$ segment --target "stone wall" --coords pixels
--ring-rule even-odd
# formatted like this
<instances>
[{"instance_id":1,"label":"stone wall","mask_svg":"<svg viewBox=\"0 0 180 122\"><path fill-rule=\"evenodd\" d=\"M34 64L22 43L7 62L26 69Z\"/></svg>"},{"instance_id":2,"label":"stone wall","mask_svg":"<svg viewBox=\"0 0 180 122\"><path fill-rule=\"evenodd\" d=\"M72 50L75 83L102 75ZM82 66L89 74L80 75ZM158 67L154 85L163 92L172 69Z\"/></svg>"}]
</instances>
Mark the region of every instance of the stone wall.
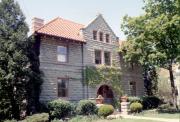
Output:
<instances>
[{"instance_id":1,"label":"stone wall","mask_svg":"<svg viewBox=\"0 0 180 122\"><path fill-rule=\"evenodd\" d=\"M57 91L57 79L60 78L64 78L68 77L69 79L68 93L68 97L63 99L72 100L76 100L83 99L83 89L81 79L82 81L82 61L81 44L79 43L68 42L64 40L60 40L49 38L42 38L41 40L40 53L40 68L43 72L43 74L44 82L42 86L42 90L40 99L44 101L48 101L53 99L57 99L58 98ZM68 47L68 62L66 63L61 63L57 61L57 46L59 45L67 45Z\"/></svg>"}]
</instances>

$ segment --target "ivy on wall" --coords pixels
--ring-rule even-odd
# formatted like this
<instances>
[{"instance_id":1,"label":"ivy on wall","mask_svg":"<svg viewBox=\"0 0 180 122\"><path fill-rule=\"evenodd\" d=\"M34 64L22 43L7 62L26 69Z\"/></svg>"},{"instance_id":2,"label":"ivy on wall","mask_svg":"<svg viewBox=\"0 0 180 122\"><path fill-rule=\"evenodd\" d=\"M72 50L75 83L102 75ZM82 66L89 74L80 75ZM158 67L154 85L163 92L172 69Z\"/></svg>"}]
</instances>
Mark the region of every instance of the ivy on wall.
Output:
<instances>
[{"instance_id":1,"label":"ivy on wall","mask_svg":"<svg viewBox=\"0 0 180 122\"><path fill-rule=\"evenodd\" d=\"M116 67L112 67L106 66L100 65L102 66L96 66L98 67L92 66L87 66L85 69L85 77L86 81L85 79L87 85L89 85L93 87L99 84L103 84L102 83L110 85L114 92L118 95L122 95L123 91L122 93L121 82L121 71L120 69Z\"/></svg>"}]
</instances>

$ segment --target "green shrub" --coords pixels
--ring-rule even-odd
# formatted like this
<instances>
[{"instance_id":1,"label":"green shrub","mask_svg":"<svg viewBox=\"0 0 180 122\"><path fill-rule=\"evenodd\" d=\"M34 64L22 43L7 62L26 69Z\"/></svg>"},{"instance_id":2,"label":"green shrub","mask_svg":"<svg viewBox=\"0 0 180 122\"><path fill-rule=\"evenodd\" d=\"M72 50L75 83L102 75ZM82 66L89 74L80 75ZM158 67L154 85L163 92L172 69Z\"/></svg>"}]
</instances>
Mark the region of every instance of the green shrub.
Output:
<instances>
[{"instance_id":1,"label":"green shrub","mask_svg":"<svg viewBox=\"0 0 180 122\"><path fill-rule=\"evenodd\" d=\"M27 116L25 120L21 121L24 122L49 122L49 117L48 113L43 113L39 114L35 114L31 116Z\"/></svg>"},{"instance_id":2,"label":"green shrub","mask_svg":"<svg viewBox=\"0 0 180 122\"><path fill-rule=\"evenodd\" d=\"M97 108L95 103L90 100L83 100L79 101L77 108L77 112L81 115L90 115L97 114Z\"/></svg>"},{"instance_id":3,"label":"green shrub","mask_svg":"<svg viewBox=\"0 0 180 122\"><path fill-rule=\"evenodd\" d=\"M113 102L113 107L116 109L120 110L121 106L121 104L119 100L120 99L114 99Z\"/></svg>"},{"instance_id":4,"label":"green shrub","mask_svg":"<svg viewBox=\"0 0 180 122\"><path fill-rule=\"evenodd\" d=\"M137 113L141 112L143 107L141 103L137 102L132 103L130 104L130 108L131 112L133 112Z\"/></svg>"},{"instance_id":5,"label":"green shrub","mask_svg":"<svg viewBox=\"0 0 180 122\"><path fill-rule=\"evenodd\" d=\"M55 118L60 119L62 119L70 115L71 115L72 111L72 106L70 102L68 101L63 100L59 99L57 100L55 100L48 103L49 112L50 118L51 120Z\"/></svg>"},{"instance_id":6,"label":"green shrub","mask_svg":"<svg viewBox=\"0 0 180 122\"><path fill-rule=\"evenodd\" d=\"M143 109L148 109L157 108L161 103L161 101L158 97L154 96L144 96L146 97L142 97L142 101Z\"/></svg>"},{"instance_id":7,"label":"green shrub","mask_svg":"<svg viewBox=\"0 0 180 122\"><path fill-rule=\"evenodd\" d=\"M130 102L130 104L134 102L138 102L141 103L142 101L140 97L129 96L128 98L128 102Z\"/></svg>"},{"instance_id":8,"label":"green shrub","mask_svg":"<svg viewBox=\"0 0 180 122\"><path fill-rule=\"evenodd\" d=\"M179 110L175 107L174 107L169 104L163 104L159 106L157 110L159 111L157 112L164 113L179 113L180 111L180 110Z\"/></svg>"},{"instance_id":9,"label":"green shrub","mask_svg":"<svg viewBox=\"0 0 180 122\"><path fill-rule=\"evenodd\" d=\"M103 105L99 107L98 112L99 117L100 116L107 117L107 116L112 114L114 111L114 109L112 105Z\"/></svg>"},{"instance_id":10,"label":"green shrub","mask_svg":"<svg viewBox=\"0 0 180 122\"><path fill-rule=\"evenodd\" d=\"M6 120L3 122L17 122L19 121L12 119L14 120Z\"/></svg>"},{"instance_id":11,"label":"green shrub","mask_svg":"<svg viewBox=\"0 0 180 122\"><path fill-rule=\"evenodd\" d=\"M47 103L41 103L39 104L39 108L38 112L41 113L48 113L49 112L48 108Z\"/></svg>"}]
</instances>

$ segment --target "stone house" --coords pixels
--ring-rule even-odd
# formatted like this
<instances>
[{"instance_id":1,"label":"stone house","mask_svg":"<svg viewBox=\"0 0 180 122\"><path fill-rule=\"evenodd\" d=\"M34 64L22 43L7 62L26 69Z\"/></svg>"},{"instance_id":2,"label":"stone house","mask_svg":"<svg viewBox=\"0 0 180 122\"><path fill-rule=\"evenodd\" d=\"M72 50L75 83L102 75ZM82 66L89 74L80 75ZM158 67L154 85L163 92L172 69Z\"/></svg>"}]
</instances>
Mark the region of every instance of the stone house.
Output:
<instances>
[{"instance_id":1,"label":"stone house","mask_svg":"<svg viewBox=\"0 0 180 122\"><path fill-rule=\"evenodd\" d=\"M73 101L77 101L82 99L95 98L99 93L103 96L107 96L107 94L110 94L109 99L113 98L114 94L110 87L112 84L100 84L95 87L87 86L83 83L85 79L83 73L84 67L89 66L94 66L103 65L112 66L113 62L121 69L123 73L121 79L119 79L122 84L125 94L133 96L142 96L144 93L144 85L140 66L136 65L131 65L124 63L121 56L118 52L119 44L119 40L113 31L104 19L102 15L98 15L90 24L86 25L79 24L71 21L60 18L55 19L46 24L45 25L43 20L38 18L34 18L32 28L35 36L36 42L36 46L39 50L38 51L40 62L40 68L43 72L43 76L44 82L42 86L42 91L40 97L40 101L47 101L60 98Z\"/></svg>"}]
</instances>

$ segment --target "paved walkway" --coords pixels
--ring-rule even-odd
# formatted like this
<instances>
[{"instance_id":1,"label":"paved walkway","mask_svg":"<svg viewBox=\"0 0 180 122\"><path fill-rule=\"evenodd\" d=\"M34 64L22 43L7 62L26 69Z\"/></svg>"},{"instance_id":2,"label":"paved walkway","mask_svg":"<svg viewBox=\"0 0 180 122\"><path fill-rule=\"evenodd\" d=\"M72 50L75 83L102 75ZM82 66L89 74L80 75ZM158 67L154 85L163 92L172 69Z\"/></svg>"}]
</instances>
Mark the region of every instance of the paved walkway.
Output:
<instances>
[{"instance_id":1,"label":"paved walkway","mask_svg":"<svg viewBox=\"0 0 180 122\"><path fill-rule=\"evenodd\" d=\"M139 116L125 115L121 115L123 114L119 115L122 116L124 118L137 119L150 120L152 120L164 122L180 122L180 120L178 119L171 119L163 118L159 118L145 117Z\"/></svg>"}]
</instances>

